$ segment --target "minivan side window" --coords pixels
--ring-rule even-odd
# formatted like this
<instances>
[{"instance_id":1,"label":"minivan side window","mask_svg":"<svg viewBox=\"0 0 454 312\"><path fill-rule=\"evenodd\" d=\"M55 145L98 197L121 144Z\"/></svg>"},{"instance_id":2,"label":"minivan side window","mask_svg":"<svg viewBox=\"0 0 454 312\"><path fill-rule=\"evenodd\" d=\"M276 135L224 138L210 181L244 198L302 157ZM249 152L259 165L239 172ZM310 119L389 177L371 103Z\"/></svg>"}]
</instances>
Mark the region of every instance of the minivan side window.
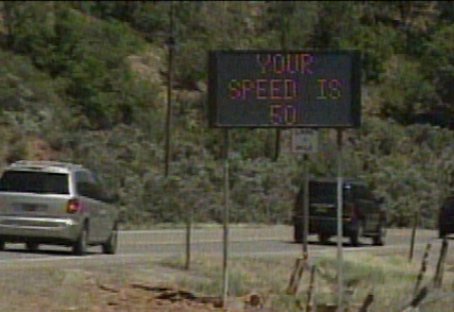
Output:
<instances>
[{"instance_id":1,"label":"minivan side window","mask_svg":"<svg viewBox=\"0 0 454 312\"><path fill-rule=\"evenodd\" d=\"M105 196L103 188L101 183L95 174L92 173L91 175L91 179L93 182L93 189L95 194L94 194L97 200L104 201L106 196Z\"/></svg>"},{"instance_id":2,"label":"minivan side window","mask_svg":"<svg viewBox=\"0 0 454 312\"><path fill-rule=\"evenodd\" d=\"M83 196L98 200L99 198L97 187L92 178L88 172L81 171L77 171L75 175L76 181L76 188L78 193Z\"/></svg>"}]
</instances>

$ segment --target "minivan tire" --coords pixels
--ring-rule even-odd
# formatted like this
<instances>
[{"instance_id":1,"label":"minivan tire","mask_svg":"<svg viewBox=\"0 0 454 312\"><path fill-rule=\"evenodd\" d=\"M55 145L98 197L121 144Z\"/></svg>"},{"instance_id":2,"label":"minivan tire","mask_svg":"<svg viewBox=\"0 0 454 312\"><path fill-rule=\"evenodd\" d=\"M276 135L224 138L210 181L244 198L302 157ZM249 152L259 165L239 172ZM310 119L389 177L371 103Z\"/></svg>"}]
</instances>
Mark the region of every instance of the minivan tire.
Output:
<instances>
[{"instance_id":1,"label":"minivan tire","mask_svg":"<svg viewBox=\"0 0 454 312\"><path fill-rule=\"evenodd\" d=\"M76 242L74 243L73 248L73 254L81 256L86 254L87 252L88 238L88 227L89 226L85 225L80 233L80 234Z\"/></svg>"},{"instance_id":2,"label":"minivan tire","mask_svg":"<svg viewBox=\"0 0 454 312\"><path fill-rule=\"evenodd\" d=\"M114 227L112 230L110 235L108 239L102 246L102 250L104 254L115 254L117 249L118 241L118 226L116 223Z\"/></svg>"}]
</instances>

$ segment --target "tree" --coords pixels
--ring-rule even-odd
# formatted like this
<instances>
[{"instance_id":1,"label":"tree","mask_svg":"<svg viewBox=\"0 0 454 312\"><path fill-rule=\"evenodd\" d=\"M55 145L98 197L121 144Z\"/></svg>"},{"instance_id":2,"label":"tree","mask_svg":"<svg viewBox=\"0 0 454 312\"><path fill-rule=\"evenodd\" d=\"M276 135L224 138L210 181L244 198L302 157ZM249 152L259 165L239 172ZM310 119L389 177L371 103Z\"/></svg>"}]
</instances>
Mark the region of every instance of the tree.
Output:
<instances>
[{"instance_id":1,"label":"tree","mask_svg":"<svg viewBox=\"0 0 454 312\"><path fill-rule=\"evenodd\" d=\"M441 27L438 31L434 33L431 40L427 45L427 50L423 58L424 70L431 78L434 85L442 101L451 111L452 116L454 116L454 90L451 88L454 83L454 27L453 24Z\"/></svg>"},{"instance_id":2,"label":"tree","mask_svg":"<svg viewBox=\"0 0 454 312\"><path fill-rule=\"evenodd\" d=\"M51 54L53 46L50 44L54 35L53 23L54 5L52 2L5 2L3 7L5 12L8 44L11 49L18 53L30 55L35 65L41 68L45 68L49 63L48 55Z\"/></svg>"},{"instance_id":3,"label":"tree","mask_svg":"<svg viewBox=\"0 0 454 312\"><path fill-rule=\"evenodd\" d=\"M264 48L273 49L306 49L310 47L308 44L311 38L314 28L317 16L317 4L314 2L287 2L273 1L265 5L262 9L263 12L257 22L260 26L260 32L264 38L263 41Z\"/></svg>"},{"instance_id":4,"label":"tree","mask_svg":"<svg viewBox=\"0 0 454 312\"><path fill-rule=\"evenodd\" d=\"M402 56L394 56L386 64L386 71L383 76L383 82L380 87L381 92L382 114L404 124L410 124L416 115L427 111L438 103L437 95L433 86L423 75L421 71L421 67L418 62L411 61Z\"/></svg>"}]
</instances>

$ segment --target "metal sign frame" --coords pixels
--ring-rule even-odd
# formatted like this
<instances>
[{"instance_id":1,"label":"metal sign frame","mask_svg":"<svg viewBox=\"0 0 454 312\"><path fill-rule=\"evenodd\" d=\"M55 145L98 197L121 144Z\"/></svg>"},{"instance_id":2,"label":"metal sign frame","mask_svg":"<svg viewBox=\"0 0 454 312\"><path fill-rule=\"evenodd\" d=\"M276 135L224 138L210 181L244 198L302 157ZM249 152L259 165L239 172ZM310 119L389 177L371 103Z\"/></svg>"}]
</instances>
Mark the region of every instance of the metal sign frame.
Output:
<instances>
[{"instance_id":1,"label":"metal sign frame","mask_svg":"<svg viewBox=\"0 0 454 312\"><path fill-rule=\"evenodd\" d=\"M343 250L342 245L343 235L342 231L343 189L343 168L342 133L345 128L358 128L361 124L361 81L360 60L359 51L333 51L329 52L295 51L244 50L242 51L210 51L208 61L209 70L208 91L208 114L209 126L213 128L224 128L224 202L223 233L223 268L222 295L224 308L227 303L229 283L228 258L229 232L229 159L228 155L229 143L228 129L235 128L330 128L337 130L337 150L338 154L337 165L337 254L338 264L337 271L338 293L338 311L342 311L343 301ZM227 122L220 118L222 102L226 97L225 90L221 92L221 88L225 88L225 77L220 76L219 70L219 64L226 65L220 59L227 56L243 56L248 54L259 55L265 54L272 55L316 55L347 56L350 60L350 70L345 74L349 81L348 96L347 100L339 110L344 109L343 113L348 115L335 115L344 117L344 122L332 117L325 119L319 116L312 120L324 120L324 122L308 122L304 120L297 122L280 124L273 123L261 115L250 122ZM299 107L302 111L306 109L305 105L314 104L310 102L298 101L286 94L285 87L283 93L272 93L278 88L270 82L271 94L279 97ZM305 198L304 216L306 214L303 249L303 258L308 259L307 239L308 235L308 198ZM235 70L243 75L251 74L251 68L239 63L220 71L226 76L231 69L235 74ZM340 113L331 106L323 107L323 101L312 110L322 110L321 115L326 116ZM303 161L303 170L305 178L304 187L308 194L307 154ZM282 87L287 83L293 88L295 82L285 82L286 76L280 76ZM243 111L254 115L254 105L250 108ZM276 76L270 75L261 78L271 80ZM287 107L282 101L279 107ZM244 98L244 103L252 104ZM269 101L264 107L271 105ZM325 70L330 67L325 64ZM257 79L257 75L250 77Z\"/></svg>"}]
</instances>

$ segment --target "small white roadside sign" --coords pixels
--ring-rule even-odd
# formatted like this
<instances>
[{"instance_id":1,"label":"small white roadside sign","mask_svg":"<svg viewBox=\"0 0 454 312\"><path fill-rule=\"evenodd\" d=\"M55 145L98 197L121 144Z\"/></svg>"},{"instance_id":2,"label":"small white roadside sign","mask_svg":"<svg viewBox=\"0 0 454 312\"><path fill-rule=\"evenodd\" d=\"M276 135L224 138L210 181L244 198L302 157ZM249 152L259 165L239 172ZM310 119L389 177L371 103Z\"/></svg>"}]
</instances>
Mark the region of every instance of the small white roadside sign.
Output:
<instances>
[{"instance_id":1,"label":"small white roadside sign","mask_svg":"<svg viewBox=\"0 0 454 312\"><path fill-rule=\"evenodd\" d=\"M292 152L298 154L312 154L318 152L318 131L311 129L292 129Z\"/></svg>"}]
</instances>

